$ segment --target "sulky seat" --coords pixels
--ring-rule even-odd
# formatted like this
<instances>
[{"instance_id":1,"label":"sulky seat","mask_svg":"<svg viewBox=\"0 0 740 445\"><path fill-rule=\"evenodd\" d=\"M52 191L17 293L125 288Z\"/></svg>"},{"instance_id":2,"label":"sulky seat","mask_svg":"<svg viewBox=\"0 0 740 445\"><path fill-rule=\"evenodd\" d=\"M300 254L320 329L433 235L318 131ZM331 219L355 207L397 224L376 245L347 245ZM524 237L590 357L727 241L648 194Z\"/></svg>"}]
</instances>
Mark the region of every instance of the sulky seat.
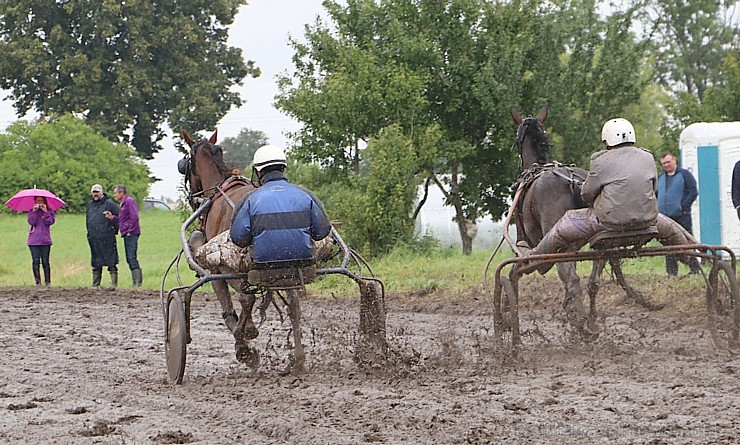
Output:
<instances>
[{"instance_id":1,"label":"sulky seat","mask_svg":"<svg viewBox=\"0 0 740 445\"><path fill-rule=\"evenodd\" d=\"M286 288L299 287L311 283L315 280L317 275L315 263L311 260L306 260L302 261L279 262L269 263L256 263L254 268L248 271L247 278L248 283L255 285L259 285L270 288Z\"/></svg>"},{"instance_id":2,"label":"sulky seat","mask_svg":"<svg viewBox=\"0 0 740 445\"><path fill-rule=\"evenodd\" d=\"M626 231L612 230L606 230L598 233L591 238L588 242L592 250L603 250L617 248L625 248L630 247L639 248L656 238L659 232L656 226L650 226L646 228Z\"/></svg>"}]
</instances>

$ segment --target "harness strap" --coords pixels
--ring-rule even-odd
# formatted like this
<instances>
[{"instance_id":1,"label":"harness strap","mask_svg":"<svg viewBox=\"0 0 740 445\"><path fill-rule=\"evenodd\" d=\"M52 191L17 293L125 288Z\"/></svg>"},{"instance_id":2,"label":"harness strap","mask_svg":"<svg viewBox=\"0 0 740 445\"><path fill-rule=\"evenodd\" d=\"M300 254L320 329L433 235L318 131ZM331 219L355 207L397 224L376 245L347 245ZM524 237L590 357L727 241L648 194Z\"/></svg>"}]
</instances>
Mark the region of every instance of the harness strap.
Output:
<instances>
[{"instance_id":1,"label":"harness strap","mask_svg":"<svg viewBox=\"0 0 740 445\"><path fill-rule=\"evenodd\" d=\"M533 185L536 180L544 174L551 171L552 173L568 182L570 187L571 193L575 193L577 187L580 187L585 179L574 171L575 164L564 164L554 161L554 162L542 165L535 163L530 168L523 170L516 182L509 188L513 191L517 191L510 209L510 213L513 213L518 232L526 242L530 242L529 238L525 231L522 221L522 208L519 201L523 201L529 188ZM559 168L563 167L567 171L568 175L564 174ZM519 249L513 248L514 252L517 254Z\"/></svg>"},{"instance_id":2,"label":"harness strap","mask_svg":"<svg viewBox=\"0 0 740 445\"><path fill-rule=\"evenodd\" d=\"M251 182L245 177L237 175L233 175L228 177L220 184L208 190L216 190L217 192L211 198L212 201L217 198L220 193L233 209L235 209L236 205L230 197L225 193L233 187L251 185ZM206 221L210 208L200 215L200 230L205 230ZM205 190L198 193L200 194L204 194Z\"/></svg>"}]
</instances>

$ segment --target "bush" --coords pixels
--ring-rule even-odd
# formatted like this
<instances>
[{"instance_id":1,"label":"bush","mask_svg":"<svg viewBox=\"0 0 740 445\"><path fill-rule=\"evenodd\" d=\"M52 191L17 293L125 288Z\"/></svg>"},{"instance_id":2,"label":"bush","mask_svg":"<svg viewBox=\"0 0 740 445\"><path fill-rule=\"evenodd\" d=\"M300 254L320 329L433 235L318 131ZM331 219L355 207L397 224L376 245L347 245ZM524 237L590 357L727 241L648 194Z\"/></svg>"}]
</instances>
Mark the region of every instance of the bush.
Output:
<instances>
[{"instance_id":1,"label":"bush","mask_svg":"<svg viewBox=\"0 0 740 445\"><path fill-rule=\"evenodd\" d=\"M148 169L132 148L123 144L111 142L94 131L81 120L69 115L65 115L35 124L19 121L11 125L0 137L0 197L6 201L20 189L37 187L50 190L65 201L67 205L61 211L82 212L90 198L90 186L99 182L108 194L112 195L112 187L117 184L125 184L129 194L140 199L146 197L149 184Z\"/></svg>"}]
</instances>

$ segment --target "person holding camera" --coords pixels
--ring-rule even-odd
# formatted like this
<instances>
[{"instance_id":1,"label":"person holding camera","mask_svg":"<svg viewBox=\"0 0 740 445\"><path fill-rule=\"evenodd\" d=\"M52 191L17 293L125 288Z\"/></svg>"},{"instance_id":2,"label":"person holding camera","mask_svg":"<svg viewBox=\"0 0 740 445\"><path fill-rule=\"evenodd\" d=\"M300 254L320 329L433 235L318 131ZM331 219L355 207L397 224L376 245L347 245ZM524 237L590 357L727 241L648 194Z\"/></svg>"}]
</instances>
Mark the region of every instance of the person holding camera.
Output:
<instances>
[{"instance_id":1,"label":"person holding camera","mask_svg":"<svg viewBox=\"0 0 740 445\"><path fill-rule=\"evenodd\" d=\"M101 283L103 265L107 266L111 277L111 286L116 289L118 281L118 274L117 265L119 261L117 250L116 237L118 230L118 224L113 218L109 219L108 215L118 215L119 211L118 207L104 191L100 184L94 184L91 189L92 200L86 205L86 216L87 236L91 253L91 263L93 275L92 287L98 287Z\"/></svg>"},{"instance_id":2,"label":"person holding camera","mask_svg":"<svg viewBox=\"0 0 740 445\"><path fill-rule=\"evenodd\" d=\"M43 266L45 286L50 286L51 280L50 262L49 261L51 244L53 244L50 232L50 226L55 223L55 212L47 208L47 201L45 197L40 196L36 196L33 210L29 211L27 221L30 226L27 244L30 250L32 258L32 268L36 286L41 286L40 266Z\"/></svg>"}]
</instances>

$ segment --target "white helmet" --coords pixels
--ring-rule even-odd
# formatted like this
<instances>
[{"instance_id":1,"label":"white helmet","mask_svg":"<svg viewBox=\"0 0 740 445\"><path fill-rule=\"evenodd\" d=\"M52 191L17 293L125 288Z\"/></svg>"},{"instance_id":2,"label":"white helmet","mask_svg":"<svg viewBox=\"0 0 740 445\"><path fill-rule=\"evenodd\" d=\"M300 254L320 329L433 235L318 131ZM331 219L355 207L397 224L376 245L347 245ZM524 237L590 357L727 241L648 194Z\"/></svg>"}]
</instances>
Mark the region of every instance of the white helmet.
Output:
<instances>
[{"instance_id":1,"label":"white helmet","mask_svg":"<svg viewBox=\"0 0 740 445\"><path fill-rule=\"evenodd\" d=\"M266 167L274 165L280 165L287 166L285 152L280 148L274 145L264 145L255 152L253 160L253 166L255 170L260 171Z\"/></svg>"},{"instance_id":2,"label":"white helmet","mask_svg":"<svg viewBox=\"0 0 740 445\"><path fill-rule=\"evenodd\" d=\"M635 132L632 124L628 120L621 118L614 118L605 123L602 129L602 141L606 143L607 146L611 147L626 143L636 143Z\"/></svg>"}]
</instances>

